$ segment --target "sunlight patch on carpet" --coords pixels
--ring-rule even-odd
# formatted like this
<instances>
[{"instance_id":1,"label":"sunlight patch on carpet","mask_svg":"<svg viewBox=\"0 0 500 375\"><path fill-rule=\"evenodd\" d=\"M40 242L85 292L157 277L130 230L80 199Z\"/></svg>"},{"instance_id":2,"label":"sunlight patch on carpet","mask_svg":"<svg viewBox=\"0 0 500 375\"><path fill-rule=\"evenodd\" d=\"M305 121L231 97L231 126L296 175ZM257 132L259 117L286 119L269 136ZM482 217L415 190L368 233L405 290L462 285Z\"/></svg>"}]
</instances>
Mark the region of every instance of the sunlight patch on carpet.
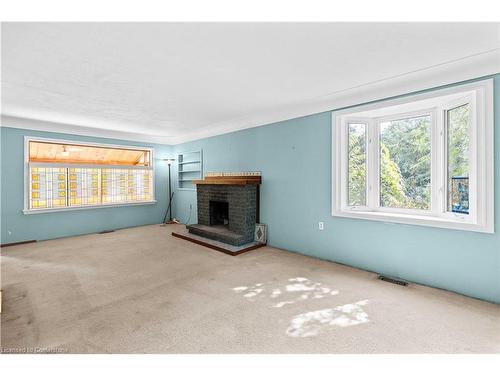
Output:
<instances>
[{"instance_id":1,"label":"sunlight patch on carpet","mask_svg":"<svg viewBox=\"0 0 500 375\"><path fill-rule=\"evenodd\" d=\"M368 315L361 306L368 304L369 300L363 300L355 303L342 305L337 307L307 312L297 315L291 319L290 324L286 331L286 335L293 337L308 337L317 336L323 329L330 327L347 327L361 324L369 322Z\"/></svg>"},{"instance_id":2,"label":"sunlight patch on carpet","mask_svg":"<svg viewBox=\"0 0 500 375\"><path fill-rule=\"evenodd\" d=\"M272 299L283 299L273 304L273 307L279 308L302 301L310 299L321 299L330 296L335 296L340 292L324 285L321 283L312 281L304 277L289 278L282 287L273 286L268 294L266 291L266 286L262 283L257 283L251 286L239 286L232 289L235 293L244 293L243 296L244 297L251 301L255 301L259 297L268 297Z\"/></svg>"}]
</instances>

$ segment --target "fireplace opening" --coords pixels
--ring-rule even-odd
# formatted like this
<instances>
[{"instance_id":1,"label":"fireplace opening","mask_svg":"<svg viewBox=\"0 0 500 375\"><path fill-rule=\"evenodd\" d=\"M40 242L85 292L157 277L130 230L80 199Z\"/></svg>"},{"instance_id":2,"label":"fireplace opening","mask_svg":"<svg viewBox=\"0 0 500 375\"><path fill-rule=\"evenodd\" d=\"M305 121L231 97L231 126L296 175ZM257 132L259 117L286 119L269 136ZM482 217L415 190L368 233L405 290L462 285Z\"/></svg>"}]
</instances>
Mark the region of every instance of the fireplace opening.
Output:
<instances>
[{"instance_id":1,"label":"fireplace opening","mask_svg":"<svg viewBox=\"0 0 500 375\"><path fill-rule=\"evenodd\" d=\"M229 222L229 202L215 201L210 200L209 204L210 218L210 225L221 225L228 226Z\"/></svg>"}]
</instances>

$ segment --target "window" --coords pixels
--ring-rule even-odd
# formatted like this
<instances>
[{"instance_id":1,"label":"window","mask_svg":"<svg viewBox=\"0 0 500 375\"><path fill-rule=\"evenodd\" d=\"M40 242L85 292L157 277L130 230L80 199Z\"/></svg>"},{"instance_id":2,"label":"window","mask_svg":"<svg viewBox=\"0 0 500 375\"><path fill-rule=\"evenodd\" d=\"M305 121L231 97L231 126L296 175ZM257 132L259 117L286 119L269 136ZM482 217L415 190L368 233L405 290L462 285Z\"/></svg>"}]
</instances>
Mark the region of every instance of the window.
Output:
<instances>
[{"instance_id":1,"label":"window","mask_svg":"<svg viewBox=\"0 0 500 375\"><path fill-rule=\"evenodd\" d=\"M152 150L148 149L83 143L27 137L25 141L26 165L26 185L25 213L44 212L50 210L60 210L106 206L113 205L154 203L152 156Z\"/></svg>"},{"instance_id":2,"label":"window","mask_svg":"<svg viewBox=\"0 0 500 375\"><path fill-rule=\"evenodd\" d=\"M348 143L349 150L348 161L348 206L366 206L366 128L366 124L362 123L348 123Z\"/></svg>"},{"instance_id":3,"label":"window","mask_svg":"<svg viewBox=\"0 0 500 375\"><path fill-rule=\"evenodd\" d=\"M430 185L431 175L431 138L430 133L431 115L421 115L406 118L402 118L380 122L379 138L380 188L380 206L385 207L429 210L431 206L431 189Z\"/></svg>"},{"instance_id":4,"label":"window","mask_svg":"<svg viewBox=\"0 0 500 375\"><path fill-rule=\"evenodd\" d=\"M456 212L464 214L469 214L469 138L470 124L470 104L466 103L457 107L446 110L447 153L447 184L448 182L447 209L450 212Z\"/></svg>"},{"instance_id":5,"label":"window","mask_svg":"<svg viewBox=\"0 0 500 375\"><path fill-rule=\"evenodd\" d=\"M487 232L493 233L493 100L491 79L479 82L335 112L332 116L333 135L332 214L338 216Z\"/></svg>"}]
</instances>

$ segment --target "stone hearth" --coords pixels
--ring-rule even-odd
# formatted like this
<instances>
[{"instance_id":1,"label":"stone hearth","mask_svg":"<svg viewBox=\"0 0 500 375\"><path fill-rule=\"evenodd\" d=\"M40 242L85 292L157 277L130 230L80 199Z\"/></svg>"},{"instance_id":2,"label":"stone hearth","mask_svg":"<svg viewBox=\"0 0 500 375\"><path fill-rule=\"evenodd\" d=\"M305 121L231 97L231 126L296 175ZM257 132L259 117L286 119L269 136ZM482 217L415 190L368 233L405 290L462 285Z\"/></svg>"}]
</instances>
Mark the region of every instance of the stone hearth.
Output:
<instances>
[{"instance_id":1,"label":"stone hearth","mask_svg":"<svg viewBox=\"0 0 500 375\"><path fill-rule=\"evenodd\" d=\"M235 246L239 246L254 241L254 234L258 213L258 192L260 181L260 176L246 179L240 176L228 178L218 177L195 181L197 188L197 202L198 224L188 225L187 229L191 233Z\"/></svg>"}]
</instances>

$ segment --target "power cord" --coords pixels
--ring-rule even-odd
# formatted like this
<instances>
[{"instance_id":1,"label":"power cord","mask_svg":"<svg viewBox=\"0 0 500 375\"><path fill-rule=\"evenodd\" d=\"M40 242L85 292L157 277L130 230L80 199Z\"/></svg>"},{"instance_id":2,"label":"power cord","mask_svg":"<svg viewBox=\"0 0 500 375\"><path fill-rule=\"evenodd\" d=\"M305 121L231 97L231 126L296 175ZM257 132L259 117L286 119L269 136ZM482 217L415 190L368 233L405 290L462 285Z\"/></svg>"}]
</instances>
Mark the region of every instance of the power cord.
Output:
<instances>
[{"instance_id":1,"label":"power cord","mask_svg":"<svg viewBox=\"0 0 500 375\"><path fill-rule=\"evenodd\" d=\"M186 222L182 224L187 225L188 225L191 217L192 211L192 204L190 204L190 209L188 218Z\"/></svg>"}]
</instances>

